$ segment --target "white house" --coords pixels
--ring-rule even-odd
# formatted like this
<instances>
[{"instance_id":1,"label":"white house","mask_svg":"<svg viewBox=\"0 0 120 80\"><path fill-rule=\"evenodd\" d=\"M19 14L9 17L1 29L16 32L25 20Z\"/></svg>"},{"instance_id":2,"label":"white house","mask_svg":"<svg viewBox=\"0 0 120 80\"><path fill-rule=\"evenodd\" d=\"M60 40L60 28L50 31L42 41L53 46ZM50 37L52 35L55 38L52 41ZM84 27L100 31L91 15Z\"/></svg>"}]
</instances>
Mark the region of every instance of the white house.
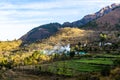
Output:
<instances>
[{"instance_id":1,"label":"white house","mask_svg":"<svg viewBox=\"0 0 120 80\"><path fill-rule=\"evenodd\" d=\"M58 45L54 46L54 48L50 50L44 50L44 53L50 55L51 54L58 53L59 54L66 53L70 52L70 44L69 44L65 46Z\"/></svg>"}]
</instances>

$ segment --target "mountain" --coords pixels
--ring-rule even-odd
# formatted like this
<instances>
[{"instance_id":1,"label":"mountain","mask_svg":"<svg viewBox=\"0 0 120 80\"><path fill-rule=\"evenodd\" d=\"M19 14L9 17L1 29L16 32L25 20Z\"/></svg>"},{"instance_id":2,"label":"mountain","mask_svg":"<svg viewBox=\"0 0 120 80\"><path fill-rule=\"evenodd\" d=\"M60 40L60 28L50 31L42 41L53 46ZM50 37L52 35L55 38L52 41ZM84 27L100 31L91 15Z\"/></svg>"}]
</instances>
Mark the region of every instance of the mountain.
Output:
<instances>
[{"instance_id":1,"label":"mountain","mask_svg":"<svg viewBox=\"0 0 120 80\"><path fill-rule=\"evenodd\" d=\"M30 31L19 39L23 40L21 41L28 42L33 42L39 40L44 39L54 34L58 31L61 26L61 24L57 23L49 23L51 24L46 24L35 28Z\"/></svg>"},{"instance_id":2,"label":"mountain","mask_svg":"<svg viewBox=\"0 0 120 80\"><path fill-rule=\"evenodd\" d=\"M115 8L110 12L107 14L106 14L103 16L97 19L87 23L86 25L82 26L82 29L92 30L97 31L119 31L120 29L120 7L116 7L118 8Z\"/></svg>"},{"instance_id":3,"label":"mountain","mask_svg":"<svg viewBox=\"0 0 120 80\"><path fill-rule=\"evenodd\" d=\"M119 13L120 15L120 4L113 4L109 6L103 8L97 12L96 13L84 16L81 20L75 21L71 23L70 22L66 22L62 24L57 23L53 23L42 25L33 29L19 39L23 40L22 41L26 43L27 41L27 43L30 42L30 43L33 42L48 38L53 35L58 31L59 31L60 28L69 27L78 27L84 29L86 29L97 30L97 29L102 31L103 30L107 30L112 29L110 30L114 29L114 30L118 28L119 28L120 24L119 25L120 18Z\"/></svg>"},{"instance_id":4,"label":"mountain","mask_svg":"<svg viewBox=\"0 0 120 80\"><path fill-rule=\"evenodd\" d=\"M91 21L101 17L109 13L115 9L116 8L120 6L120 4L114 4L116 3L113 4L109 6L107 6L103 8L97 12L93 14L91 14L84 16L81 20L75 21L71 23L67 22L64 23L63 26L78 27L79 27L86 24L87 23Z\"/></svg>"},{"instance_id":5,"label":"mountain","mask_svg":"<svg viewBox=\"0 0 120 80\"><path fill-rule=\"evenodd\" d=\"M110 30L111 31L116 30L120 30L120 7L113 10L113 11L108 14L105 14L107 15L100 17L102 18L97 19L96 22L98 26L97 25L97 30Z\"/></svg>"}]
</instances>

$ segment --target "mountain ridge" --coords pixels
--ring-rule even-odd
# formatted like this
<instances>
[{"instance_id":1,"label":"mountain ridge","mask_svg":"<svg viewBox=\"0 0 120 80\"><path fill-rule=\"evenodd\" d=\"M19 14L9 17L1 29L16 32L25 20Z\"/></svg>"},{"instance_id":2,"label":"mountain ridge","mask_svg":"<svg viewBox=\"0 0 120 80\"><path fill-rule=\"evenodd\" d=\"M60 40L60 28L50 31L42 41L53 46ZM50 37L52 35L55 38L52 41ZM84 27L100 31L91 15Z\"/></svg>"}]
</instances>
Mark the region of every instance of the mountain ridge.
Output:
<instances>
[{"instance_id":1,"label":"mountain ridge","mask_svg":"<svg viewBox=\"0 0 120 80\"><path fill-rule=\"evenodd\" d=\"M71 23L70 22L66 22L62 24L58 23L52 23L39 26L35 28L34 28L26 34L20 38L23 42L35 42L35 41L44 39L49 37L54 34L58 31L59 31L60 28L69 27L77 27L81 28L81 26L85 25L90 22L102 17L108 14L116 9L120 7L120 4L115 4L114 2L114 4L107 6L101 9L97 12L93 14L91 14L84 16L81 20L75 21ZM95 23L96 25L96 22Z\"/></svg>"},{"instance_id":2,"label":"mountain ridge","mask_svg":"<svg viewBox=\"0 0 120 80\"><path fill-rule=\"evenodd\" d=\"M93 20L103 16L106 14L107 14L113 10L114 9L120 6L120 4L118 4L114 3L114 4L107 6L101 9L97 12L93 14L89 14L83 17L81 20L75 21L71 23L67 22L67 23L70 23L66 25L65 25L66 23L66 22L64 23L63 24L63 25L67 26L72 25L73 28L74 27L79 27ZM70 26L70 27L71 27L71 26Z\"/></svg>"}]
</instances>

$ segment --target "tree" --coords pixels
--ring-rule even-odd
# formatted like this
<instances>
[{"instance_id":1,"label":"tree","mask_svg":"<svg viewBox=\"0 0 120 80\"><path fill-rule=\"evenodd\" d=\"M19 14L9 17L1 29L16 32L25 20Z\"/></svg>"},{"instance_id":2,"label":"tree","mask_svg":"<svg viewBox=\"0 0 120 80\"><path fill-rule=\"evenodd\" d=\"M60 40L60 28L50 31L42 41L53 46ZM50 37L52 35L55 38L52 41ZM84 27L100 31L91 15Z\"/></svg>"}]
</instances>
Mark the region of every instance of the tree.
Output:
<instances>
[{"instance_id":1,"label":"tree","mask_svg":"<svg viewBox=\"0 0 120 80\"><path fill-rule=\"evenodd\" d=\"M100 35L100 41L102 42L106 40L107 39L107 35L101 32Z\"/></svg>"},{"instance_id":2,"label":"tree","mask_svg":"<svg viewBox=\"0 0 120 80\"><path fill-rule=\"evenodd\" d=\"M81 46L81 42L78 43L79 49Z\"/></svg>"},{"instance_id":3,"label":"tree","mask_svg":"<svg viewBox=\"0 0 120 80\"><path fill-rule=\"evenodd\" d=\"M32 56L34 59L38 59L40 55L40 52L38 51L34 51L36 52L33 52Z\"/></svg>"},{"instance_id":4,"label":"tree","mask_svg":"<svg viewBox=\"0 0 120 80\"><path fill-rule=\"evenodd\" d=\"M118 58L113 61L114 66L120 66L120 59Z\"/></svg>"},{"instance_id":5,"label":"tree","mask_svg":"<svg viewBox=\"0 0 120 80\"><path fill-rule=\"evenodd\" d=\"M103 46L105 41L107 40L107 35L101 32L99 36L100 36L101 47L102 46Z\"/></svg>"},{"instance_id":6,"label":"tree","mask_svg":"<svg viewBox=\"0 0 120 80\"><path fill-rule=\"evenodd\" d=\"M70 52L70 56L72 59L75 55L75 52L73 51Z\"/></svg>"}]
</instances>

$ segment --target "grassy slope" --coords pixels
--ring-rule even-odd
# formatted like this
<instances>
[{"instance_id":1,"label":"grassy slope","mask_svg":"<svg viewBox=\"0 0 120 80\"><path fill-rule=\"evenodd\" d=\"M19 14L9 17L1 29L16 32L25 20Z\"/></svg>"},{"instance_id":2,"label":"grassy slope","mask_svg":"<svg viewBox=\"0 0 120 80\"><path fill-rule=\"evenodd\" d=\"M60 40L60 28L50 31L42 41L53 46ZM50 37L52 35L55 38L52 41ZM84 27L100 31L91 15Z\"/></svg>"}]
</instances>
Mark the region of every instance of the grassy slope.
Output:
<instances>
[{"instance_id":1,"label":"grassy slope","mask_svg":"<svg viewBox=\"0 0 120 80\"><path fill-rule=\"evenodd\" d=\"M89 30L87 31L76 28L72 28L66 27L68 28L63 28L59 30L56 34L52 36L47 39L42 40L42 42L37 42L29 45L28 48L31 49L35 49L37 47L39 49L47 49L51 48L59 43L64 44L62 45L70 43L71 44L75 44L79 42L83 42L84 41L85 42L88 37L88 36L92 36L90 35L94 32Z\"/></svg>"},{"instance_id":2,"label":"grassy slope","mask_svg":"<svg viewBox=\"0 0 120 80\"><path fill-rule=\"evenodd\" d=\"M30 50L38 50L49 49L54 48L52 47L59 44L59 43L63 45L65 45L69 43L75 45L73 44L78 44L78 42L84 43L88 42L88 43L90 42L99 41L100 39L99 35L101 31L84 30L77 28L73 28L65 27L67 28L62 28L54 35L46 39L41 40L43 41L38 41L27 46L26 48ZM118 37L117 39L116 34L119 32L117 31L110 31L112 32L108 31L103 31L101 32L106 33L109 39L109 41L113 41L111 42L118 40Z\"/></svg>"}]
</instances>

